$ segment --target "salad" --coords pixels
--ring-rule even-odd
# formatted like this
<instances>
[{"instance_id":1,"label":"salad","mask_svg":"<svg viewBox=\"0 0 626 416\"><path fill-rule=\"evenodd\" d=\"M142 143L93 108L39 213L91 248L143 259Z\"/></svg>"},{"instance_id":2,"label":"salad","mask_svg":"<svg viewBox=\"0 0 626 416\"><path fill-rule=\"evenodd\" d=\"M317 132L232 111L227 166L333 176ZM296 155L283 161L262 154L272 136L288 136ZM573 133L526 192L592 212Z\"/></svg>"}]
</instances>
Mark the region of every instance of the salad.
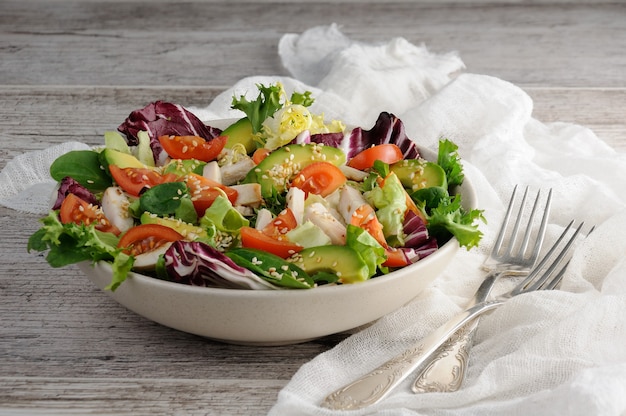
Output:
<instances>
[{"instance_id":1,"label":"salad","mask_svg":"<svg viewBox=\"0 0 626 416\"><path fill-rule=\"evenodd\" d=\"M340 120L325 121L323 115L312 114L309 109L313 101L309 91L288 96L280 83L260 86L257 98L233 97L232 108L242 111L242 117L223 130L206 124L183 106L159 100L131 113L116 131L105 132L103 147L66 153L54 161L50 169L51 176L59 182L57 200L47 216L41 219L42 227L29 238L28 249L47 253L46 259L53 268L85 261L108 261L114 271L108 289L114 290L122 284L131 270L173 282L202 286L255 289L306 289L328 284L349 284L376 278L425 258L454 236L467 250L477 245L482 237L476 222L485 220L481 210L464 210L460 195L451 192L465 180L456 145L448 140L440 140L436 163L422 158L416 144L407 137L401 119L383 111L371 129L347 129Z\"/></svg>"}]
</instances>

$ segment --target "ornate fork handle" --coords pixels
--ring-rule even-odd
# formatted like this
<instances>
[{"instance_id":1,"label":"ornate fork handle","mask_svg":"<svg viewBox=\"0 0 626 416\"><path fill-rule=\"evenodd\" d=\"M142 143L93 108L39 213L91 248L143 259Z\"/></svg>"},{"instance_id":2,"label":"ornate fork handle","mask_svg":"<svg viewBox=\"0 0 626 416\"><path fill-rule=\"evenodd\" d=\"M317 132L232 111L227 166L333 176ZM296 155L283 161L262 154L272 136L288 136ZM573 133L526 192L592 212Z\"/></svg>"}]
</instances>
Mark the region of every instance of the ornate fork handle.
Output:
<instances>
[{"instance_id":1,"label":"ornate fork handle","mask_svg":"<svg viewBox=\"0 0 626 416\"><path fill-rule=\"evenodd\" d=\"M452 392L458 390L461 386L464 379L469 360L470 351L472 344L473 335L479 320L478 318L462 327L451 336L436 352L426 367L422 369L412 386L412 390L416 393L439 392Z\"/></svg>"},{"instance_id":2,"label":"ornate fork handle","mask_svg":"<svg viewBox=\"0 0 626 416\"><path fill-rule=\"evenodd\" d=\"M428 360L435 351L454 333L471 320L484 313L494 309L504 303L504 299L482 302L470 308L454 317L445 324L414 346L408 349L398 356L388 361L369 373L332 393L323 401L322 406L335 410L350 410L363 408L376 403L383 399L409 375Z\"/></svg>"},{"instance_id":3,"label":"ornate fork handle","mask_svg":"<svg viewBox=\"0 0 626 416\"><path fill-rule=\"evenodd\" d=\"M458 329L431 357L429 362L421 371L411 387L415 393L438 392L451 392L459 389L464 379L468 364L470 351L473 340L473 335L479 323L479 319L475 319ZM484 280L467 307L468 308L486 300L495 283L502 273L496 270L491 272Z\"/></svg>"}]
</instances>

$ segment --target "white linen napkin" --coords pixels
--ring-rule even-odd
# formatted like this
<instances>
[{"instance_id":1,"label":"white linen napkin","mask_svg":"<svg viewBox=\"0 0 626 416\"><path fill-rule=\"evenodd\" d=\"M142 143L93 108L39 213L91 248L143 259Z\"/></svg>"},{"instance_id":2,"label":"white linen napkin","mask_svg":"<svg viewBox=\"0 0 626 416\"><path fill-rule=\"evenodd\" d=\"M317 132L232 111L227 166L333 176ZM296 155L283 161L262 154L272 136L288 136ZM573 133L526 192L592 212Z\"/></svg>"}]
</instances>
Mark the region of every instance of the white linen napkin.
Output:
<instances>
[{"instance_id":1,"label":"white linen napkin","mask_svg":"<svg viewBox=\"0 0 626 416\"><path fill-rule=\"evenodd\" d=\"M355 334L303 366L280 393L270 415L378 414L383 415L622 415L626 410L626 239L622 236L626 226L626 155L617 153L584 127L563 123L544 124L532 117L533 100L513 84L493 77L468 73L455 74L465 68L456 54L437 55L398 38L377 46L350 41L335 26L312 29L300 35L285 35L279 45L280 57L292 76L322 90L317 103L320 109L358 125L371 126L380 110L393 112L404 121L409 136L422 145L434 149L442 136L458 143L468 177L477 187L479 204L489 221L481 248L470 251L462 250L435 283L409 304ZM554 196L547 243L553 241L571 219L582 220L598 228L577 246L560 291L534 293L515 298L482 319L475 340L468 376L462 389L454 393L412 394L408 380L381 403L367 409L340 413L318 407L326 395L394 356L462 310L484 276L480 266L490 248L514 184L530 185L533 190L553 188Z\"/></svg>"},{"instance_id":2,"label":"white linen napkin","mask_svg":"<svg viewBox=\"0 0 626 416\"><path fill-rule=\"evenodd\" d=\"M279 54L291 77L262 76L243 79L204 108L189 108L203 120L242 116L229 108L233 94L256 97L256 83L283 82L287 91L311 90L316 99L312 110L369 129L381 111L391 111L403 120L409 135L421 145L434 149L442 136L458 144L467 177L477 189L479 203L490 223L482 227L485 235L480 247L469 251L462 249L441 276L412 302L363 329L301 367L279 395L270 415L477 415L623 415L626 411L626 240L622 234L626 224L626 155L613 150L587 128L565 123L542 123L532 117L532 99L517 86L493 77L463 72L465 66L457 54L434 54L401 38L378 44L357 43L346 37L335 24L284 36L279 43ZM475 340L468 376L462 389L453 393L411 394L408 380L380 404L358 411L334 412L318 406L327 394L391 358L462 310L484 276L480 266L491 247L514 184L529 185L532 190L554 188L552 215L546 243L550 243L571 219L582 220L598 228L577 246L560 290L522 295L482 318ZM30 155L9 162L0 175L0 204L28 212L45 213L49 206L42 198L24 204L23 197L50 185L43 176L22 181L18 191L9 185L24 163L34 162ZM52 152L44 158L49 165Z\"/></svg>"}]
</instances>

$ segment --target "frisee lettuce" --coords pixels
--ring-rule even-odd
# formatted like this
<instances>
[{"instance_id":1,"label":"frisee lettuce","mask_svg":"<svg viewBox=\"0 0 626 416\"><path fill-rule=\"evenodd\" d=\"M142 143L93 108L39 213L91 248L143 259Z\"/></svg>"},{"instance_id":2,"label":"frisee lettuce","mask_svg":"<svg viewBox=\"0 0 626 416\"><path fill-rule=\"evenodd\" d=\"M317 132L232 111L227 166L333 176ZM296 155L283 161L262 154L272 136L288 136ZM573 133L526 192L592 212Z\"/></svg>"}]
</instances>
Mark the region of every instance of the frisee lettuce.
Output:
<instances>
[{"instance_id":1,"label":"frisee lettuce","mask_svg":"<svg viewBox=\"0 0 626 416\"><path fill-rule=\"evenodd\" d=\"M462 184L464 180L464 176L463 169L458 151L458 146L454 143L447 139L439 141L439 143L437 164L442 167L446 174L448 186L450 188Z\"/></svg>"},{"instance_id":2,"label":"frisee lettuce","mask_svg":"<svg viewBox=\"0 0 626 416\"><path fill-rule=\"evenodd\" d=\"M232 101L231 108L243 111L251 122L253 133L259 133L262 128L262 124L265 119L271 116L278 110L283 107L281 100L282 95L284 90L281 84L278 83L274 85L268 86L261 84L256 84L259 90L259 94L255 100L250 101L243 95L238 98L234 96Z\"/></svg>"},{"instance_id":3,"label":"frisee lettuce","mask_svg":"<svg viewBox=\"0 0 626 416\"><path fill-rule=\"evenodd\" d=\"M45 260L53 267L61 267L85 261L96 262L102 260L112 261L112 268L113 272L112 281L106 289L114 290L125 280L133 265L134 258L124 253L117 246L119 239L113 234L96 230L93 224L88 226L71 223L65 224L61 223L56 212L52 210L47 216L41 219L42 227L29 238L27 249L41 252L49 250Z\"/></svg>"},{"instance_id":4,"label":"frisee lettuce","mask_svg":"<svg viewBox=\"0 0 626 416\"><path fill-rule=\"evenodd\" d=\"M468 249L477 246L483 235L475 223L476 219L485 222L482 210L475 210L465 211L461 205L461 195L455 195L440 200L438 205L427 214L428 228L429 232L436 238L447 232L451 233L458 241L460 245Z\"/></svg>"}]
</instances>

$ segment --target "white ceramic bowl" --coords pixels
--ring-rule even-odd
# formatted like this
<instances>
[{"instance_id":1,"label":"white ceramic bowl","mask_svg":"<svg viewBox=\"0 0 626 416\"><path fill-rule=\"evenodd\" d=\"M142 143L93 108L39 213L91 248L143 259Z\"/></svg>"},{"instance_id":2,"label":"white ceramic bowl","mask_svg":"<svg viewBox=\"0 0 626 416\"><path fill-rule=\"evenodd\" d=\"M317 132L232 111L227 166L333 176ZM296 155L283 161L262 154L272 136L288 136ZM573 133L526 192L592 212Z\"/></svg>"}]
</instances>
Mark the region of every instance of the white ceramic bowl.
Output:
<instances>
[{"instance_id":1,"label":"white ceramic bowl","mask_svg":"<svg viewBox=\"0 0 626 416\"><path fill-rule=\"evenodd\" d=\"M433 282L449 263L459 249L456 239L452 239L431 255L414 264L389 274L360 283L335 286L326 286L305 290L247 290L195 287L160 280L136 273L130 273L128 279L114 292L106 291L112 298L130 310L157 323L182 331L229 343L240 344L269 345L293 344L348 330L371 322L403 306ZM111 266L104 261L93 266L89 263L79 264L81 269L101 290L111 282ZM477 207L475 191L467 179L460 190L465 208ZM430 153L424 152L427 159Z\"/></svg>"}]
</instances>

